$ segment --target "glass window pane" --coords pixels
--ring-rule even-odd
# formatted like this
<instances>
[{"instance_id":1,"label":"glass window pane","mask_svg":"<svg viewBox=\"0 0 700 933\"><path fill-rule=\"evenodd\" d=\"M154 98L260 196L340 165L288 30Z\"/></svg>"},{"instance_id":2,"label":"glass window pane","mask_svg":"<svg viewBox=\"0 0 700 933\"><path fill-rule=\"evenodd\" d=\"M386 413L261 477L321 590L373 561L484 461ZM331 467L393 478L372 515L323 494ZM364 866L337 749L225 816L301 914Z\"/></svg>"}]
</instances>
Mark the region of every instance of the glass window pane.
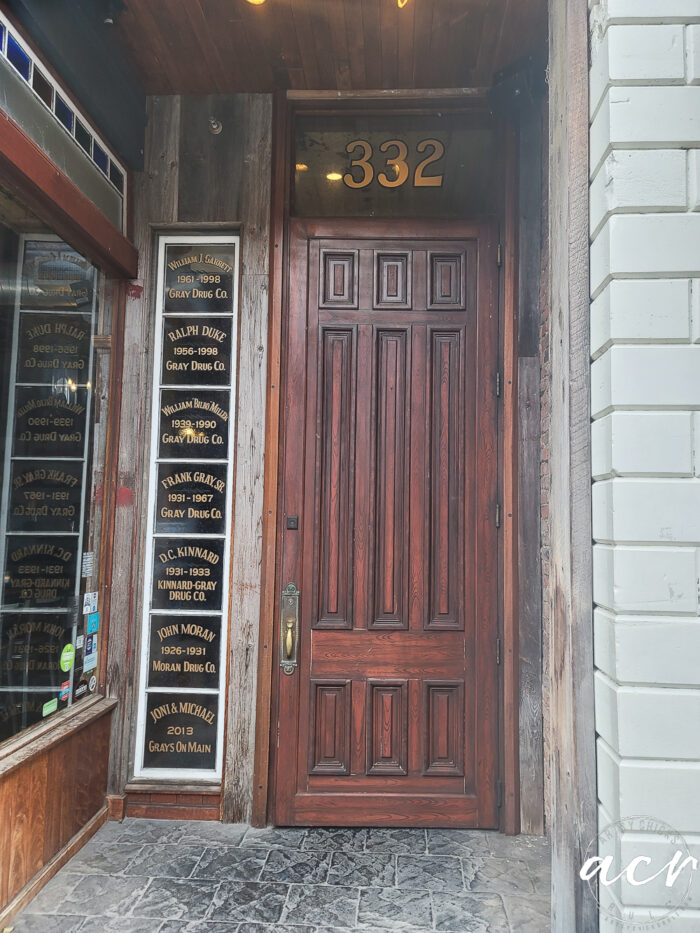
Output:
<instances>
[{"instance_id":1,"label":"glass window pane","mask_svg":"<svg viewBox=\"0 0 700 933\"><path fill-rule=\"evenodd\" d=\"M110 179L117 189L123 194L124 188L124 176L121 170L116 166L114 162L110 162Z\"/></svg>"},{"instance_id":2,"label":"glass window pane","mask_svg":"<svg viewBox=\"0 0 700 933\"><path fill-rule=\"evenodd\" d=\"M91 154L92 138L90 133L80 120L76 118L75 135L76 140L89 156Z\"/></svg>"},{"instance_id":3,"label":"glass window pane","mask_svg":"<svg viewBox=\"0 0 700 933\"><path fill-rule=\"evenodd\" d=\"M108 168L108 156L102 147L98 144L97 140L93 140L93 160L103 173L107 174Z\"/></svg>"},{"instance_id":4,"label":"glass window pane","mask_svg":"<svg viewBox=\"0 0 700 933\"><path fill-rule=\"evenodd\" d=\"M55 103L55 114L59 121L71 132L73 131L74 115L72 110L59 94L56 94Z\"/></svg>"},{"instance_id":5,"label":"glass window pane","mask_svg":"<svg viewBox=\"0 0 700 933\"><path fill-rule=\"evenodd\" d=\"M418 114L304 115L297 117L295 138L293 211L296 215L310 217L418 217L471 218L492 212L494 203L495 137L490 117L484 113L447 113Z\"/></svg>"},{"instance_id":6,"label":"glass window pane","mask_svg":"<svg viewBox=\"0 0 700 933\"><path fill-rule=\"evenodd\" d=\"M52 108L53 98L53 88L51 84L39 69L35 66L33 71L32 80L32 85L34 90L43 102L50 108Z\"/></svg>"},{"instance_id":7,"label":"glass window pane","mask_svg":"<svg viewBox=\"0 0 700 933\"><path fill-rule=\"evenodd\" d=\"M25 80L29 81L31 66L31 62L28 55L11 34L8 33L7 42L7 57L10 62Z\"/></svg>"},{"instance_id":8,"label":"glass window pane","mask_svg":"<svg viewBox=\"0 0 700 933\"><path fill-rule=\"evenodd\" d=\"M0 252L3 257L3 287L0 291L0 581L0 743L95 691L99 640L99 610L92 603L97 581L83 575L86 553L91 547L90 518L93 444L93 339L97 318L97 273L91 263L50 231L21 204L0 189Z\"/></svg>"}]
</instances>

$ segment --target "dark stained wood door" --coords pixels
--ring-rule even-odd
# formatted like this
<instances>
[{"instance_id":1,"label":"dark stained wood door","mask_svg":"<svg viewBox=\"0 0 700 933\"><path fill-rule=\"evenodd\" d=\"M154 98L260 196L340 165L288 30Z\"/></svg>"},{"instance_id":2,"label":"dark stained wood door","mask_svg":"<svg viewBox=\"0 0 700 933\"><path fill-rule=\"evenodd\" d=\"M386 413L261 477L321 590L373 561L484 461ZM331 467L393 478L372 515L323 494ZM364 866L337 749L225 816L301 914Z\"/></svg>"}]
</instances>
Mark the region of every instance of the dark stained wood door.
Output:
<instances>
[{"instance_id":1,"label":"dark stained wood door","mask_svg":"<svg viewBox=\"0 0 700 933\"><path fill-rule=\"evenodd\" d=\"M284 825L376 825L496 827L498 742L496 480L497 265L495 228L444 222L293 222L290 237L290 283L282 382L284 409L281 482L280 589L293 582L300 591L298 666L288 675L278 668L275 821Z\"/></svg>"}]
</instances>

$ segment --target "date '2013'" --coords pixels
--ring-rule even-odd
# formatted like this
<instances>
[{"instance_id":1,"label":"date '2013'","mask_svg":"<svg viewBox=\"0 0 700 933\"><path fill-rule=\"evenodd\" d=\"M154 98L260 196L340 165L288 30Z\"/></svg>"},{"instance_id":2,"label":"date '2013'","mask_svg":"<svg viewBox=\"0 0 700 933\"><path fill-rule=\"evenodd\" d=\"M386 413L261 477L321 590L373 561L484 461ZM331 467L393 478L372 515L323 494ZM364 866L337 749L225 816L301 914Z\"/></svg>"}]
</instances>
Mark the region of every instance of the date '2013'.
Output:
<instances>
[{"instance_id":1,"label":"date '2013'","mask_svg":"<svg viewBox=\"0 0 700 933\"><path fill-rule=\"evenodd\" d=\"M395 188L405 184L412 172L408 161L409 153L407 142L399 139L389 139L379 144L379 151L384 155L386 164L383 171L376 173L377 182L382 186L388 188ZM374 155L373 147L369 141L357 138L346 145L346 153L357 156L350 161L351 170L343 176L343 181L346 186L353 189L360 189L369 186L375 177L375 168L371 160ZM443 174L426 174L430 165L434 166L444 155L445 147L439 140L430 138L419 141L416 145L416 153L423 156L413 170L412 181L413 187L443 187Z\"/></svg>"}]
</instances>

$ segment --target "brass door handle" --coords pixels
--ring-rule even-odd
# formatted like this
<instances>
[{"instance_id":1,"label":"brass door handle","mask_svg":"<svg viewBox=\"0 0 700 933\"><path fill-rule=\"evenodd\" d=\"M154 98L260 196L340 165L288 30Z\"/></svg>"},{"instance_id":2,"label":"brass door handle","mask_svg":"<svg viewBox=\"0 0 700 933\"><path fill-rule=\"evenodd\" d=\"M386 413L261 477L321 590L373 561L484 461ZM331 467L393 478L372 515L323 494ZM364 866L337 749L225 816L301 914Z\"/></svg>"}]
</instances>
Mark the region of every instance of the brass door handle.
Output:
<instances>
[{"instance_id":1,"label":"brass door handle","mask_svg":"<svg viewBox=\"0 0 700 933\"><path fill-rule=\"evenodd\" d=\"M280 664L285 674L293 674L298 664L299 616L299 601L300 593L294 583L289 583L282 592L281 601L280 640Z\"/></svg>"}]
</instances>

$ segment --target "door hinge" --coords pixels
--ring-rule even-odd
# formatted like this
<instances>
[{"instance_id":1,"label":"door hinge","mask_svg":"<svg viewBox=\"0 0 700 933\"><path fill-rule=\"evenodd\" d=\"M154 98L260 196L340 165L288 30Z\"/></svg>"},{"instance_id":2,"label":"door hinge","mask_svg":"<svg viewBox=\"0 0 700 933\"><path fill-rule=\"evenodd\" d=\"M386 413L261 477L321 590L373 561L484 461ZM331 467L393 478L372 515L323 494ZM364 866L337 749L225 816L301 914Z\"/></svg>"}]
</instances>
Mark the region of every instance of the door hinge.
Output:
<instances>
[{"instance_id":1,"label":"door hinge","mask_svg":"<svg viewBox=\"0 0 700 933\"><path fill-rule=\"evenodd\" d=\"M500 528L501 521L500 514L500 504L497 503L495 509L495 520L496 528Z\"/></svg>"},{"instance_id":2,"label":"door hinge","mask_svg":"<svg viewBox=\"0 0 700 933\"><path fill-rule=\"evenodd\" d=\"M502 655L501 651L502 645L501 639L502 638L498 637L496 643L496 659L497 665L501 664Z\"/></svg>"},{"instance_id":3,"label":"door hinge","mask_svg":"<svg viewBox=\"0 0 700 933\"><path fill-rule=\"evenodd\" d=\"M501 376L500 371L497 371L496 376L496 396L500 398L501 392Z\"/></svg>"},{"instance_id":4,"label":"door hinge","mask_svg":"<svg viewBox=\"0 0 700 933\"><path fill-rule=\"evenodd\" d=\"M495 786L496 798L496 802L497 808L501 808L503 801L503 781L497 781Z\"/></svg>"},{"instance_id":5,"label":"door hinge","mask_svg":"<svg viewBox=\"0 0 700 933\"><path fill-rule=\"evenodd\" d=\"M502 266L502 245L500 242L497 246L497 264L499 268Z\"/></svg>"}]
</instances>

